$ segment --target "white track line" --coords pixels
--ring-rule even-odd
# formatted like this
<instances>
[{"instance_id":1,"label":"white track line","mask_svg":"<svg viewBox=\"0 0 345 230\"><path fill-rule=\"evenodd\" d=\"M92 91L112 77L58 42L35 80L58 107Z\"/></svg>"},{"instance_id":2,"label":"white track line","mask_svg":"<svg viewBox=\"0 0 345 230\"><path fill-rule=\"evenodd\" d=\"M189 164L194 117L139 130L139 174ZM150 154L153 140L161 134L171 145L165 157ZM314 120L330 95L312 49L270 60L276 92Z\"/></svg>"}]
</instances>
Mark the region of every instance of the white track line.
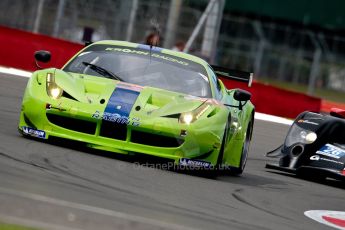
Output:
<instances>
[{"instance_id":1,"label":"white track line","mask_svg":"<svg viewBox=\"0 0 345 230\"><path fill-rule=\"evenodd\" d=\"M4 67L0 66L0 73L10 74L19 76L23 77L27 77L27 78L31 77L32 72L22 70L13 68Z\"/></svg>"},{"instance_id":2,"label":"white track line","mask_svg":"<svg viewBox=\"0 0 345 230\"><path fill-rule=\"evenodd\" d=\"M260 120L276 123L287 125L291 125L293 122L294 121L284 118L283 118L276 116L260 113L255 113L255 119ZM22 77L27 77L27 78L31 77L32 72L22 70L13 68L4 67L0 66L0 73L10 74Z\"/></svg>"},{"instance_id":3,"label":"white track line","mask_svg":"<svg viewBox=\"0 0 345 230\"><path fill-rule=\"evenodd\" d=\"M256 112L255 115L255 119L260 120L276 123L287 125L291 125L293 122L294 121L286 118L284 118L280 117L266 114Z\"/></svg>"}]
</instances>

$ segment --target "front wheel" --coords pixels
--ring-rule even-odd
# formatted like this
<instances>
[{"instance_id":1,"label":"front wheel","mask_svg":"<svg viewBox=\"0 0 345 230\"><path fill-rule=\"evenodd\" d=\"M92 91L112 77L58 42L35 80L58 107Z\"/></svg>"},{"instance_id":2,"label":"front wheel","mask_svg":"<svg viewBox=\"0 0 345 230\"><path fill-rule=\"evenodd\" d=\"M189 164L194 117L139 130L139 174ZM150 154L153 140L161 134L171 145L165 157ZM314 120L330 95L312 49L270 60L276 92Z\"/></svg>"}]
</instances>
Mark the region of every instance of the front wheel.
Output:
<instances>
[{"instance_id":1,"label":"front wheel","mask_svg":"<svg viewBox=\"0 0 345 230\"><path fill-rule=\"evenodd\" d=\"M237 176L242 174L244 170L247 161L250 145L250 143L252 135L253 126L252 121L248 124L248 126L245 139L243 146L242 151L240 162L240 164L238 168L234 167L231 167L230 172L231 175L233 175Z\"/></svg>"}]
</instances>

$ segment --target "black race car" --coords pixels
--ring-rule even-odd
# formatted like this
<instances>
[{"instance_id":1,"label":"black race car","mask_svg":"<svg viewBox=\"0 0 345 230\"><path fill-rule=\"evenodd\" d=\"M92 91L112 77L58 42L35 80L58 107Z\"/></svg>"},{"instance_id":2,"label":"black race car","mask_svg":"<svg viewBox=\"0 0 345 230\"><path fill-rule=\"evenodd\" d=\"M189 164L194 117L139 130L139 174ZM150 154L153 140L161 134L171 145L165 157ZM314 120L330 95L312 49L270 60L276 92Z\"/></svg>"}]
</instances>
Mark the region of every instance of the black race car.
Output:
<instances>
[{"instance_id":1,"label":"black race car","mask_svg":"<svg viewBox=\"0 0 345 230\"><path fill-rule=\"evenodd\" d=\"M283 145L272 151L267 153L267 157L279 157L279 164L266 164L266 168L273 169L300 175L308 176L317 180L326 178L327 177L339 180L345 181L345 110L338 109L334 108L329 115L310 112L303 112L297 117L290 128Z\"/></svg>"}]
</instances>

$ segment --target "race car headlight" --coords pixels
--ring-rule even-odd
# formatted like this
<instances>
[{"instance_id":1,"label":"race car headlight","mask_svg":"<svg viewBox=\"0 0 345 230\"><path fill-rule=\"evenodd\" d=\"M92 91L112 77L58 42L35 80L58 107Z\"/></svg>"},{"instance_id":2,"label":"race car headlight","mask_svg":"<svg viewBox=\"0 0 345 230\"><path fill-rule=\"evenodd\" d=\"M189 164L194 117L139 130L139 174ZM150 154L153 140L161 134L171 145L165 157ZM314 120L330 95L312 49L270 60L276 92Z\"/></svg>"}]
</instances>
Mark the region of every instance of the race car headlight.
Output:
<instances>
[{"instance_id":1,"label":"race car headlight","mask_svg":"<svg viewBox=\"0 0 345 230\"><path fill-rule=\"evenodd\" d=\"M49 96L54 99L58 99L62 96L63 92L62 88L59 87L55 82L55 78L53 74L52 73L48 73L47 75L46 84L46 88L48 96Z\"/></svg>"},{"instance_id":2,"label":"race car headlight","mask_svg":"<svg viewBox=\"0 0 345 230\"><path fill-rule=\"evenodd\" d=\"M192 123L195 119L194 115L191 113L185 113L181 114L180 118L180 122L183 123L188 124Z\"/></svg>"},{"instance_id":3,"label":"race car headlight","mask_svg":"<svg viewBox=\"0 0 345 230\"><path fill-rule=\"evenodd\" d=\"M316 141L317 137L317 135L315 132L308 130L306 130L296 125L293 125L290 130L285 141L285 145L288 147L291 146L296 143L309 144L311 144Z\"/></svg>"},{"instance_id":4,"label":"race car headlight","mask_svg":"<svg viewBox=\"0 0 345 230\"><path fill-rule=\"evenodd\" d=\"M188 125L197 120L205 113L210 106L211 105L205 104L190 112L180 114L179 122L182 123L186 124Z\"/></svg>"},{"instance_id":5,"label":"race car headlight","mask_svg":"<svg viewBox=\"0 0 345 230\"><path fill-rule=\"evenodd\" d=\"M312 132L302 131L300 134L302 139L304 139L304 141L308 144L310 144L314 142L317 138L317 137L316 133Z\"/></svg>"}]
</instances>

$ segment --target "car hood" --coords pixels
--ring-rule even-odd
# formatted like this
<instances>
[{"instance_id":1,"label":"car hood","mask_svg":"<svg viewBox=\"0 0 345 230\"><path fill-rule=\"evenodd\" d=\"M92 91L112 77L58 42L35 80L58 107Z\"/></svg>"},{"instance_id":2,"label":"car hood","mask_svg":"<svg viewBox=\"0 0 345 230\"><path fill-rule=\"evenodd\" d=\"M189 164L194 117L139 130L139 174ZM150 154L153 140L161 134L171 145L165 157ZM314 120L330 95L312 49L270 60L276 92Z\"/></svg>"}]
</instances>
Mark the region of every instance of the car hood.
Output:
<instances>
[{"instance_id":1,"label":"car hood","mask_svg":"<svg viewBox=\"0 0 345 230\"><path fill-rule=\"evenodd\" d=\"M196 97L176 92L145 86L141 86L115 80L87 75L67 72L57 69L54 70L56 83L72 98L82 103L99 104L101 100L104 100L104 105L106 106L113 100L122 101L126 104L130 103L139 105L142 110L154 116L167 116L192 111L207 101L214 102L214 100ZM128 101L129 97L133 97L130 95L135 95L135 100ZM126 93L120 93L121 90Z\"/></svg>"}]
</instances>

